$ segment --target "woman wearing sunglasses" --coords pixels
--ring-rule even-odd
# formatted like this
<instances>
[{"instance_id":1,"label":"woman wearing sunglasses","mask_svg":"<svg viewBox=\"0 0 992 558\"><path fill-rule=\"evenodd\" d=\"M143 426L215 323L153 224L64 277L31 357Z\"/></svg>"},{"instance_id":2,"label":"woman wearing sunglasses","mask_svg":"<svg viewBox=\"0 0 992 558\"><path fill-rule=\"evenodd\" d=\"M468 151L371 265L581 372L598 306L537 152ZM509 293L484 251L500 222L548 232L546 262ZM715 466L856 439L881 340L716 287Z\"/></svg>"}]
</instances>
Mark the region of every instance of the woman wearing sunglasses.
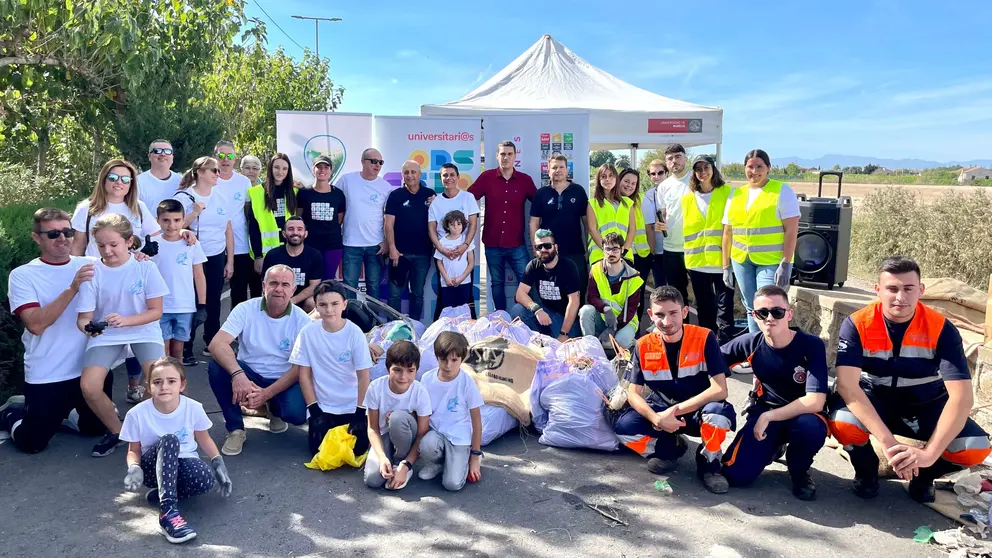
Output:
<instances>
[{"instance_id":1,"label":"woman wearing sunglasses","mask_svg":"<svg viewBox=\"0 0 992 558\"><path fill-rule=\"evenodd\" d=\"M248 202L244 209L248 222L250 252L254 262L254 272L261 276L264 255L273 248L280 246L284 243L282 232L287 218L296 214L298 206L297 193L294 183L292 168L288 155L281 153L276 153L267 166L264 186L253 186L248 189Z\"/></svg>"},{"instance_id":2,"label":"woman wearing sunglasses","mask_svg":"<svg viewBox=\"0 0 992 558\"><path fill-rule=\"evenodd\" d=\"M623 255L627 255L634 242L634 234L628 234L636 229L635 212L631 211L632 201L620 195L617 185L617 171L613 165L606 164L599 167L597 174L592 196L588 203L587 212L588 232L590 237L589 246L590 253L589 258L590 265L603 260L602 237L609 232L616 232L624 238Z\"/></svg>"},{"instance_id":3,"label":"woman wearing sunglasses","mask_svg":"<svg viewBox=\"0 0 992 558\"><path fill-rule=\"evenodd\" d=\"M797 198L789 185L768 177L771 166L769 155L761 149L754 149L745 156L745 174L749 183L732 191L723 218L722 262L724 284L731 289L736 282L740 284L743 303L748 313L748 330L755 334L759 329L752 315L754 294L759 287L773 284L787 290L790 283L794 253L797 240L800 211Z\"/></svg>"},{"instance_id":4,"label":"woman wearing sunglasses","mask_svg":"<svg viewBox=\"0 0 992 558\"><path fill-rule=\"evenodd\" d=\"M107 162L100 171L98 179L91 195L77 206L72 216L72 227L77 233L73 240L72 255L99 257L99 252L92 234L93 225L102 215L114 213L123 215L131 222L134 231L140 231L141 237L158 233L160 228L154 216L139 198L136 178L138 174L133 164L121 159L114 159Z\"/></svg>"},{"instance_id":5,"label":"woman wearing sunglasses","mask_svg":"<svg viewBox=\"0 0 992 558\"><path fill-rule=\"evenodd\" d=\"M692 166L688 193L682 197L683 234L685 241L684 259L695 297L700 325L716 332L721 344L730 340L734 323L734 289L724 284L722 273L722 243L723 227L722 220L732 187L726 184L712 157L705 155L695 157Z\"/></svg>"}]
</instances>

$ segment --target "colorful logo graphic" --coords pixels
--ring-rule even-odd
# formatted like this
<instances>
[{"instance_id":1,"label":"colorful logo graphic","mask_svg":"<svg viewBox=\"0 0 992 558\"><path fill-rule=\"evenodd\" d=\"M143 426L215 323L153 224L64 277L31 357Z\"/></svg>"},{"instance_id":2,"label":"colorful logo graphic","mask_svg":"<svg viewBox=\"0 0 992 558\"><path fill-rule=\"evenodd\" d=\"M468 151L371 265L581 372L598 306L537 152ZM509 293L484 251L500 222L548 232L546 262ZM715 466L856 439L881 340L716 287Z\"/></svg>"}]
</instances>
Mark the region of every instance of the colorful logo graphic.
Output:
<instances>
[{"instance_id":1,"label":"colorful logo graphic","mask_svg":"<svg viewBox=\"0 0 992 558\"><path fill-rule=\"evenodd\" d=\"M332 161L332 170L331 183L334 184L341 173L347 158L347 150L342 140L332 135L317 135L312 137L304 144L303 153L303 157L306 164L306 169L293 169L297 172L304 173L313 179L312 169L314 160L323 155L330 157Z\"/></svg>"},{"instance_id":2,"label":"colorful logo graphic","mask_svg":"<svg viewBox=\"0 0 992 558\"><path fill-rule=\"evenodd\" d=\"M441 193L444 189L441 179L441 166L448 163L453 163L459 169L459 188L465 190L473 183L474 177L467 172L474 170L474 150L456 150L450 153L444 150L437 149L427 150L418 149L410 153L408 159L417 162L421 167L423 181L436 192ZM402 174L398 172L384 173L383 178L393 186L398 187L402 185Z\"/></svg>"}]
</instances>

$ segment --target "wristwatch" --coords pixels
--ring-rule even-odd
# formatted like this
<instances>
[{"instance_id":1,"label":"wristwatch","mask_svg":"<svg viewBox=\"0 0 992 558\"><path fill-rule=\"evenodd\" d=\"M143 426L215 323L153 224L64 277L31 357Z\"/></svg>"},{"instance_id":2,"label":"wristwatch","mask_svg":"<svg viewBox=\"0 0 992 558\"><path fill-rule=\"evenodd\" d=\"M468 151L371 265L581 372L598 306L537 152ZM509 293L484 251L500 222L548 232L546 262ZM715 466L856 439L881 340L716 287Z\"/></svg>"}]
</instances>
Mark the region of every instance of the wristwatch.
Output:
<instances>
[{"instance_id":1,"label":"wristwatch","mask_svg":"<svg viewBox=\"0 0 992 558\"><path fill-rule=\"evenodd\" d=\"M480 457L484 456L484 452L480 450L471 449L470 451L470 455L475 456L480 456Z\"/></svg>"}]
</instances>

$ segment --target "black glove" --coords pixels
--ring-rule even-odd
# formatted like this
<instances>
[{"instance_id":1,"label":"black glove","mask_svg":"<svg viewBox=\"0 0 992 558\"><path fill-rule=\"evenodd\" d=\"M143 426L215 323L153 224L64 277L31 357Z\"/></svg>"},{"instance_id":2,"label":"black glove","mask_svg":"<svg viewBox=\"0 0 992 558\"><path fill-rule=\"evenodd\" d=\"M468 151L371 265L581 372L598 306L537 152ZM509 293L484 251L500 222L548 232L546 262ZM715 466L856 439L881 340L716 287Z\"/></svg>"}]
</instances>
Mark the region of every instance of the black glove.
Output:
<instances>
[{"instance_id":1,"label":"black glove","mask_svg":"<svg viewBox=\"0 0 992 558\"><path fill-rule=\"evenodd\" d=\"M354 449L354 453L357 457L367 452L370 446L368 438L368 428L367 413L365 408L358 407L355 412L349 425L348 432L356 437L356 441Z\"/></svg>"},{"instance_id":2,"label":"black glove","mask_svg":"<svg viewBox=\"0 0 992 558\"><path fill-rule=\"evenodd\" d=\"M95 322L91 321L91 322L85 325L84 329L87 333L96 334L100 334L107 328L109 324L105 321L101 321Z\"/></svg>"},{"instance_id":3,"label":"black glove","mask_svg":"<svg viewBox=\"0 0 992 558\"><path fill-rule=\"evenodd\" d=\"M331 417L322 411L318 403L315 402L307 407L309 413L308 424L308 445L312 453L316 454L323 439L330 427L331 423Z\"/></svg>"},{"instance_id":4,"label":"black glove","mask_svg":"<svg viewBox=\"0 0 992 558\"><path fill-rule=\"evenodd\" d=\"M201 324L205 323L206 315L206 305L197 303L196 306L196 310L192 321L196 324Z\"/></svg>"},{"instance_id":5,"label":"black glove","mask_svg":"<svg viewBox=\"0 0 992 558\"><path fill-rule=\"evenodd\" d=\"M151 235L146 235L144 244L140 251L144 253L150 257L156 256L159 250L159 247L157 242L151 240Z\"/></svg>"}]
</instances>

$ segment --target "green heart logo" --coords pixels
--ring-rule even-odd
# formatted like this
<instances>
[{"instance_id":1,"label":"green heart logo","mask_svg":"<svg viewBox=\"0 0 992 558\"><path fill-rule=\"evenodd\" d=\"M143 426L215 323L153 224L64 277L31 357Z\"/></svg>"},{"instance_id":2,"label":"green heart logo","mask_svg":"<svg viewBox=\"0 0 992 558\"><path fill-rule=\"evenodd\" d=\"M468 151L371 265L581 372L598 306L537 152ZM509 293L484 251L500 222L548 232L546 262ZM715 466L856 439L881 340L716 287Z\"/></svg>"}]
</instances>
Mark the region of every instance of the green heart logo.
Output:
<instances>
[{"instance_id":1,"label":"green heart logo","mask_svg":"<svg viewBox=\"0 0 992 558\"><path fill-rule=\"evenodd\" d=\"M342 140L332 135L317 135L312 137L305 143L303 151L304 159L307 165L307 172L313 181L314 178L312 173L313 165L313 161L322 155L330 157L332 161L332 171L331 184L336 183L338 177L341 173L345 162L347 159L347 151L345 145Z\"/></svg>"}]
</instances>

